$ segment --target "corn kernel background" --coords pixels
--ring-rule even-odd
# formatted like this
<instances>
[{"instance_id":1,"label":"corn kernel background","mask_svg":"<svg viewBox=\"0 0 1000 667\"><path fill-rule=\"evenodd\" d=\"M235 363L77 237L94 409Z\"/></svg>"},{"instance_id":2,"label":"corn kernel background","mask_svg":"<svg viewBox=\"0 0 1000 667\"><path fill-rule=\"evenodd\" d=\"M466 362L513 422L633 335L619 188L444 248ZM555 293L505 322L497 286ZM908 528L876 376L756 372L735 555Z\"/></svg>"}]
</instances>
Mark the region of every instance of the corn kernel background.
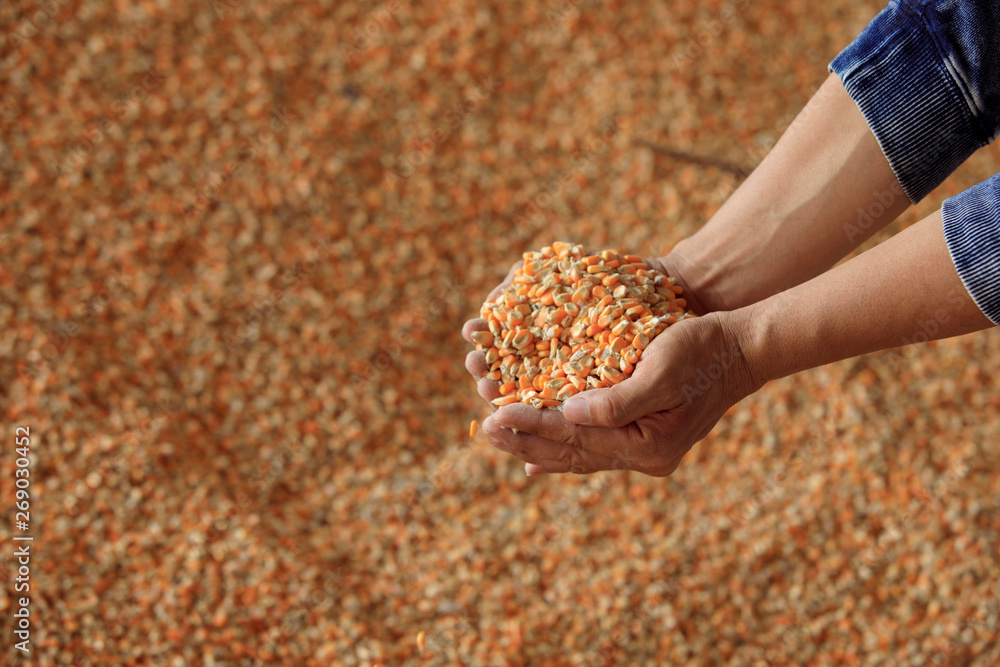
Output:
<instances>
[{"instance_id":1,"label":"corn kernel background","mask_svg":"<svg viewBox=\"0 0 1000 667\"><path fill-rule=\"evenodd\" d=\"M32 434L32 665L992 665L1000 663L996 618L1000 604L999 331L860 357L777 381L735 407L669 480L626 474L526 479L520 462L467 435L470 420L489 414L466 370L460 328L521 253L559 239L657 256L702 225L768 150L826 76L826 65L882 6L876 2L510 0L430 2L57 0L0 5L0 415L1 634L5 665L30 664L12 645L14 427L29 426ZM868 247L938 207L943 199L1000 170L1000 151L990 146Z\"/></svg>"}]
</instances>

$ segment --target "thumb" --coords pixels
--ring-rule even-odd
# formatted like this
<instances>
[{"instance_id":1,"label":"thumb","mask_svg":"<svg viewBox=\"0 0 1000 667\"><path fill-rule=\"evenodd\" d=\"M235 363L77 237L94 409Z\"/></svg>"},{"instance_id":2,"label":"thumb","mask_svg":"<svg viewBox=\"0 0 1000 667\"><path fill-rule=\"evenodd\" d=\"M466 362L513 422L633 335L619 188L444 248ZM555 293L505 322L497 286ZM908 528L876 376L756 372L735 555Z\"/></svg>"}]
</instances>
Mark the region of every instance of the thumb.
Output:
<instances>
[{"instance_id":1,"label":"thumb","mask_svg":"<svg viewBox=\"0 0 1000 667\"><path fill-rule=\"evenodd\" d=\"M574 396L564 404L563 411L566 420L578 424L616 428L623 427L648 414L658 411L657 392L649 390L644 383L634 378L628 378L619 384L606 388L588 390Z\"/></svg>"}]
</instances>

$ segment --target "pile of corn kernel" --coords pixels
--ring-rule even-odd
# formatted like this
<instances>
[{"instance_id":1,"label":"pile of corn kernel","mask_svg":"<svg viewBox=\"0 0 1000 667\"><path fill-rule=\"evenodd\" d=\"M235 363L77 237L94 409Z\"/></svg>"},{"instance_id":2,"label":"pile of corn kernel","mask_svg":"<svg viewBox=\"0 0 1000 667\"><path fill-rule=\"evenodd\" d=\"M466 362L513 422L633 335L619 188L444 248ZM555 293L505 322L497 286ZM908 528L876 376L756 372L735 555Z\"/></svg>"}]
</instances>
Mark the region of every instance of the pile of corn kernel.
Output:
<instances>
[{"instance_id":1,"label":"pile of corn kernel","mask_svg":"<svg viewBox=\"0 0 1000 667\"><path fill-rule=\"evenodd\" d=\"M630 376L650 341L669 326L694 314L686 310L686 303L675 280L647 266L639 255L623 255L614 249L587 255L581 245L557 242L539 252L523 253L524 263L500 294L482 305L481 314L490 327L471 336L490 368L484 376L500 382L500 397L492 400L497 407L521 401L537 408L555 408L575 394L585 390L612 386Z\"/></svg>"}]
</instances>

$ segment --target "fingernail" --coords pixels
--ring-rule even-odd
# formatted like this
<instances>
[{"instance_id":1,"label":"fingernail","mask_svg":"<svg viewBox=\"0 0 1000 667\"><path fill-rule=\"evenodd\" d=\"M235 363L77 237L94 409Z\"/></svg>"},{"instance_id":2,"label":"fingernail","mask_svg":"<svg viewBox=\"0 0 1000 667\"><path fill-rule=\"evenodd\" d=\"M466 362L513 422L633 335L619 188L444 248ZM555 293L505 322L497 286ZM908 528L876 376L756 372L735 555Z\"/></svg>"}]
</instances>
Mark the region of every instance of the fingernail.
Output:
<instances>
[{"instance_id":1,"label":"fingernail","mask_svg":"<svg viewBox=\"0 0 1000 667\"><path fill-rule=\"evenodd\" d=\"M582 424L589 424L591 421L589 405L588 401L584 398L573 398L565 403L563 412L565 419L571 422Z\"/></svg>"},{"instance_id":2,"label":"fingernail","mask_svg":"<svg viewBox=\"0 0 1000 667\"><path fill-rule=\"evenodd\" d=\"M544 474L548 472L543 468L535 464L527 463L525 465L525 472L527 477L534 476Z\"/></svg>"}]
</instances>

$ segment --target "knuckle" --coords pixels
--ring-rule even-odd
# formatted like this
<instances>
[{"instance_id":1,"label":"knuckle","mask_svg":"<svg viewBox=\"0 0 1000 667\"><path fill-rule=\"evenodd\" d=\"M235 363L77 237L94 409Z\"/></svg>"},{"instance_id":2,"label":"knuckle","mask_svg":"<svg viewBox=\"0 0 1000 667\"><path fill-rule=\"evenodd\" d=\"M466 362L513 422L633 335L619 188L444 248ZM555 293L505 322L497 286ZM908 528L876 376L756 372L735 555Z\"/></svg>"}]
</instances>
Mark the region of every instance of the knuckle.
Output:
<instances>
[{"instance_id":1,"label":"knuckle","mask_svg":"<svg viewBox=\"0 0 1000 667\"><path fill-rule=\"evenodd\" d=\"M604 404L604 421L610 426L614 428L619 428L629 424L627 405L619 398L609 396L607 401Z\"/></svg>"},{"instance_id":2,"label":"knuckle","mask_svg":"<svg viewBox=\"0 0 1000 667\"><path fill-rule=\"evenodd\" d=\"M563 446L558 453L558 462L566 470L573 474L581 475L591 473L591 467L587 462L584 456L572 446Z\"/></svg>"},{"instance_id":3,"label":"knuckle","mask_svg":"<svg viewBox=\"0 0 1000 667\"><path fill-rule=\"evenodd\" d=\"M516 443L511 442L509 438L505 437L501 432L493 435L489 438L492 446L509 454L520 457L522 454L521 450L522 448Z\"/></svg>"},{"instance_id":4,"label":"knuckle","mask_svg":"<svg viewBox=\"0 0 1000 667\"><path fill-rule=\"evenodd\" d=\"M603 420L607 425L613 428L619 428L623 426L622 421L626 412L622 408L621 402L613 398L609 397L604 403Z\"/></svg>"},{"instance_id":5,"label":"knuckle","mask_svg":"<svg viewBox=\"0 0 1000 667\"><path fill-rule=\"evenodd\" d=\"M579 449L581 440L581 432L584 427L579 426L571 423L568 427L557 430L553 429L555 437L561 444L566 445L566 450Z\"/></svg>"},{"instance_id":6,"label":"knuckle","mask_svg":"<svg viewBox=\"0 0 1000 667\"><path fill-rule=\"evenodd\" d=\"M559 464L566 468L571 470L574 464L576 457L572 448L568 446L560 448L557 455L557 460Z\"/></svg>"},{"instance_id":7,"label":"knuckle","mask_svg":"<svg viewBox=\"0 0 1000 667\"><path fill-rule=\"evenodd\" d=\"M563 448L559 455L560 462L568 472L572 474L581 475L589 473L590 469L580 452L569 446Z\"/></svg>"},{"instance_id":8,"label":"knuckle","mask_svg":"<svg viewBox=\"0 0 1000 667\"><path fill-rule=\"evenodd\" d=\"M623 460L633 469L648 474L659 465L660 454L662 450L659 443L654 439L643 435L637 432L631 432L627 449L622 454Z\"/></svg>"},{"instance_id":9,"label":"knuckle","mask_svg":"<svg viewBox=\"0 0 1000 667\"><path fill-rule=\"evenodd\" d=\"M658 460L662 453L662 448L661 443L654 439L643 439L639 441L638 452L642 457L648 460Z\"/></svg>"}]
</instances>

